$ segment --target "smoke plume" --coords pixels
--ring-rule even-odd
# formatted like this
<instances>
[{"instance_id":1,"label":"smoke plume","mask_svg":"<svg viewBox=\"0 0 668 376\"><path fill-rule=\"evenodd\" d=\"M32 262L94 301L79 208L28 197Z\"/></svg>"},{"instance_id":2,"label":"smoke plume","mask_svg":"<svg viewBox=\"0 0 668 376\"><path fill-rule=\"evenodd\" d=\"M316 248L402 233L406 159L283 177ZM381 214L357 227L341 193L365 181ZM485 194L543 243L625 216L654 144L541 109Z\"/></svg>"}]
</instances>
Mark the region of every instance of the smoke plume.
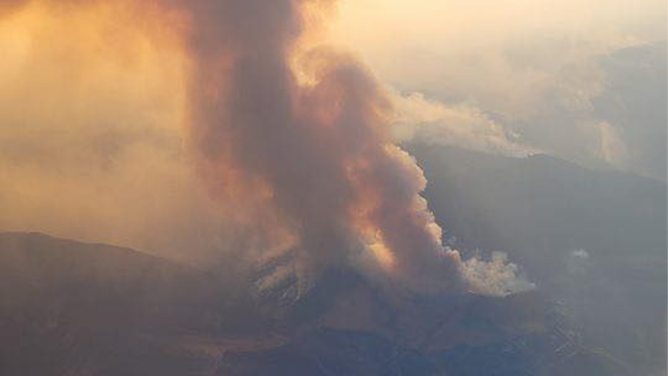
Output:
<instances>
[{"instance_id":1,"label":"smoke plume","mask_svg":"<svg viewBox=\"0 0 668 376\"><path fill-rule=\"evenodd\" d=\"M248 236L247 247L267 249L259 257L260 263L289 258L290 267L301 281L310 281L324 269L353 264L365 272L403 288L428 293L466 289L482 293L501 295L511 292L516 284L516 266L506 267L505 259L497 257L491 262L462 260L458 252L441 245L441 230L420 194L427 184L424 175L413 158L394 144L389 124L392 112L391 101L372 75L352 57L326 48L306 49L306 38L319 14L332 5L330 0L161 0L147 3L129 2L136 11L143 12L156 6L184 21L179 28L188 62L186 150L191 154L197 174L214 200L229 203L227 216ZM276 272L277 278L285 274L284 269Z\"/></svg>"},{"instance_id":2,"label":"smoke plume","mask_svg":"<svg viewBox=\"0 0 668 376\"><path fill-rule=\"evenodd\" d=\"M190 12L194 27L190 42L197 68L191 95L193 140L211 179L210 186L224 190L229 185L264 196L264 207L277 219L275 225L294 240L286 251L295 253L298 273L312 273L333 265L344 264L365 253L371 253L382 269L402 284L421 291L436 291L466 286L482 290L466 282L465 268L457 252L445 249L441 243L441 231L420 194L426 183L423 174L411 157L392 143L387 123L388 101L371 75L351 58L331 51L318 50L302 56L298 67L293 61L299 38L305 27L304 16L308 5L323 6L322 1L290 0L275 1L269 6L262 0L228 1L216 2L198 1L179 4Z\"/></svg>"}]
</instances>

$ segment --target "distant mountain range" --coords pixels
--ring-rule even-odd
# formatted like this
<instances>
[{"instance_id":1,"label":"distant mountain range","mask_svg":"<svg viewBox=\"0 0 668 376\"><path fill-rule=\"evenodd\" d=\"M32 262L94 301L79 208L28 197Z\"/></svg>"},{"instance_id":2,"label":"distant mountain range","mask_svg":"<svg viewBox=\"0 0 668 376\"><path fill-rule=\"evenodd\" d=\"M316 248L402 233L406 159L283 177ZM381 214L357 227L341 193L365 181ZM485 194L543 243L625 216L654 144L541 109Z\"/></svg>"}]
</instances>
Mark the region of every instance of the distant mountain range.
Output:
<instances>
[{"instance_id":1,"label":"distant mountain range","mask_svg":"<svg viewBox=\"0 0 668 376\"><path fill-rule=\"evenodd\" d=\"M431 206L453 244L467 252L505 250L540 287L535 291L504 298L491 298L465 294L426 296L393 293L350 270L335 269L324 273L307 294L286 300L280 290L270 294L258 293L252 281L241 281L218 269L203 270L124 248L59 239L36 233L0 233L0 375L337 375L558 376L652 376L664 373L666 321L665 184L624 174L592 172L542 155L525 159L509 159L452 149L410 146L431 182L426 192Z\"/></svg>"},{"instance_id":2,"label":"distant mountain range","mask_svg":"<svg viewBox=\"0 0 668 376\"><path fill-rule=\"evenodd\" d=\"M537 155L524 158L510 158L479 153L455 148L420 144L406 146L422 167L429 182L425 194L438 221L444 229L444 237L465 253L485 253L494 249L510 253L510 259L520 265L543 294L564 304L587 343L604 349L631 366L636 374L646 374L644 367L661 370L657 374L665 374L666 363L667 197L667 183L617 171L595 171L546 155Z\"/></svg>"},{"instance_id":3,"label":"distant mountain range","mask_svg":"<svg viewBox=\"0 0 668 376\"><path fill-rule=\"evenodd\" d=\"M485 154L455 148L420 144L406 146L423 169L429 182L425 195L439 222L446 231L446 237L454 235L460 248L501 249L520 254L525 261L535 258L540 260L573 250L583 249L592 254L622 254L632 252L665 256L667 244L666 232L667 218L667 183L620 172L588 170L572 163L545 155L536 155L524 158L511 158Z\"/></svg>"}]
</instances>

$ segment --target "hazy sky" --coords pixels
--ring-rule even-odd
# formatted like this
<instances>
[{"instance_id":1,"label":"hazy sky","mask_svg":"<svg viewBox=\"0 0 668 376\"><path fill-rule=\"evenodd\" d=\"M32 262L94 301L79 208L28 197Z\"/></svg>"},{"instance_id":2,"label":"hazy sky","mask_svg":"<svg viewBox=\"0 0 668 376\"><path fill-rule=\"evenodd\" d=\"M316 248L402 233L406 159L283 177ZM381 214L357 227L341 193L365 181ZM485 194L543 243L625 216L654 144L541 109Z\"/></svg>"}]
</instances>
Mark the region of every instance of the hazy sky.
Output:
<instances>
[{"instance_id":1,"label":"hazy sky","mask_svg":"<svg viewBox=\"0 0 668 376\"><path fill-rule=\"evenodd\" d=\"M291 257L287 269L305 283L320 271L338 264L351 264L380 279L391 278L406 288L432 292L459 288L496 295L534 287L516 274L517 268L503 257L462 260L460 253L442 245L441 230L421 193L427 182L414 159L396 145L391 125L404 137L417 137L415 118L448 122L445 128L432 130L445 140L466 141L471 148L525 154L531 147L519 144L481 110L464 107L453 110L418 94L405 96L375 78L375 73L341 50L323 48L307 51L308 44L321 42L327 2L243 0L79 1L17 0L0 7L0 48L6 55L0 63L0 175L0 230L42 231L62 237L118 244L202 262L212 257L219 261L234 252L252 264ZM276 270L276 278L287 278L282 270Z\"/></svg>"},{"instance_id":2,"label":"hazy sky","mask_svg":"<svg viewBox=\"0 0 668 376\"><path fill-rule=\"evenodd\" d=\"M473 123L452 117L457 108L478 113L505 130L512 141L588 165L601 166L608 164L665 179L666 171L666 2L662 0L625 1L621 0L584 1L574 0L552 1L512 0L493 1L477 0L355 0L343 0L338 9L338 19L330 28L331 40L358 54L384 82L407 97L414 92L421 93L422 115L427 101L441 110L448 107L451 114L438 121L432 117L428 124L428 137L434 140L436 122L450 134L453 127L477 129L481 133L480 117Z\"/></svg>"},{"instance_id":3,"label":"hazy sky","mask_svg":"<svg viewBox=\"0 0 668 376\"><path fill-rule=\"evenodd\" d=\"M599 168L618 168L666 179L666 14L664 1L541 1L343 0L330 9L302 8L302 2L283 1L266 8L260 2L163 0L159 2L18 0L0 7L0 166L0 230L38 230L65 237L119 244L175 256L224 254L227 249L272 253L272 247L295 248L330 248L336 259L351 256L333 238L371 252L383 268L392 269L396 258L419 277L437 253L452 258L452 267L473 272L467 278L477 280L490 265L504 272L505 259L465 264L441 245L440 230L419 193L427 182L413 159L395 146L397 139L454 145L484 152L517 156L544 152ZM409 265L422 247L426 254L421 265ZM306 51L312 44L330 47Z\"/></svg>"}]
</instances>

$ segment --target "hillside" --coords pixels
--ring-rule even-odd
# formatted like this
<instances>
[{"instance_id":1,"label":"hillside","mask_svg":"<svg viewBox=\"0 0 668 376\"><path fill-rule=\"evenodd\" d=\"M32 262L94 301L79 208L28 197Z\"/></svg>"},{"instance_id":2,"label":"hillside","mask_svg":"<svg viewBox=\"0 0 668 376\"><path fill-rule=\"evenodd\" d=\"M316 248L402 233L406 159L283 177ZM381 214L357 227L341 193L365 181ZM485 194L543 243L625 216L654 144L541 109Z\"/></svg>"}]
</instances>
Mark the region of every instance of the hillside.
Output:
<instances>
[{"instance_id":1,"label":"hillside","mask_svg":"<svg viewBox=\"0 0 668 376\"><path fill-rule=\"evenodd\" d=\"M97 244L85 244L36 234L0 233L0 281L2 301L0 308L0 374L9 375L264 375L282 374L303 375L394 375L477 375L494 368L494 375L624 375L624 366L584 347L560 307L534 292L503 299L466 295L421 297L415 296L394 296L350 271L333 271L325 275L308 294L295 301L278 303L269 298L250 293L246 299L236 296L211 274L127 249Z\"/></svg>"},{"instance_id":2,"label":"hillside","mask_svg":"<svg viewBox=\"0 0 668 376\"><path fill-rule=\"evenodd\" d=\"M465 252L506 251L543 293L565 305L586 343L605 350L633 367L639 375L657 369L665 374L666 360L666 264L667 192L666 183L623 172L590 170L544 154L523 158L508 158L441 146L409 145L408 149L415 155L429 182L425 194L438 222L444 227L444 238Z\"/></svg>"}]
</instances>

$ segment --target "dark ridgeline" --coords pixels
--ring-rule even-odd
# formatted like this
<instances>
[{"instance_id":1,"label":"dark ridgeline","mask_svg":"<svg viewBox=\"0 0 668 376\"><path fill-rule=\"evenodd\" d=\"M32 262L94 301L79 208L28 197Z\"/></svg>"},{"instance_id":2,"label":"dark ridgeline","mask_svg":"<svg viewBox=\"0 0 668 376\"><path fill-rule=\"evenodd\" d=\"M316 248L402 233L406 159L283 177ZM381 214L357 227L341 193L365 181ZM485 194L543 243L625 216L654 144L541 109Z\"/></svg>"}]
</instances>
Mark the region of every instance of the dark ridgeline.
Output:
<instances>
[{"instance_id":1,"label":"dark ridgeline","mask_svg":"<svg viewBox=\"0 0 668 376\"><path fill-rule=\"evenodd\" d=\"M429 297L392 296L350 271L328 272L309 293L294 302L280 299L281 291L263 295L243 295L228 289L214 276L125 249L60 240L37 234L14 234L0 234L0 248L2 305L0 309L0 374L5 375L292 375L429 375L433 374L466 375L485 374L493 369L499 375L571 375L574 369L588 374L617 375L624 366L583 346L560 307L551 303L539 294L530 293L509 298L486 298L467 294ZM583 358L583 365L572 361Z\"/></svg>"}]
</instances>

